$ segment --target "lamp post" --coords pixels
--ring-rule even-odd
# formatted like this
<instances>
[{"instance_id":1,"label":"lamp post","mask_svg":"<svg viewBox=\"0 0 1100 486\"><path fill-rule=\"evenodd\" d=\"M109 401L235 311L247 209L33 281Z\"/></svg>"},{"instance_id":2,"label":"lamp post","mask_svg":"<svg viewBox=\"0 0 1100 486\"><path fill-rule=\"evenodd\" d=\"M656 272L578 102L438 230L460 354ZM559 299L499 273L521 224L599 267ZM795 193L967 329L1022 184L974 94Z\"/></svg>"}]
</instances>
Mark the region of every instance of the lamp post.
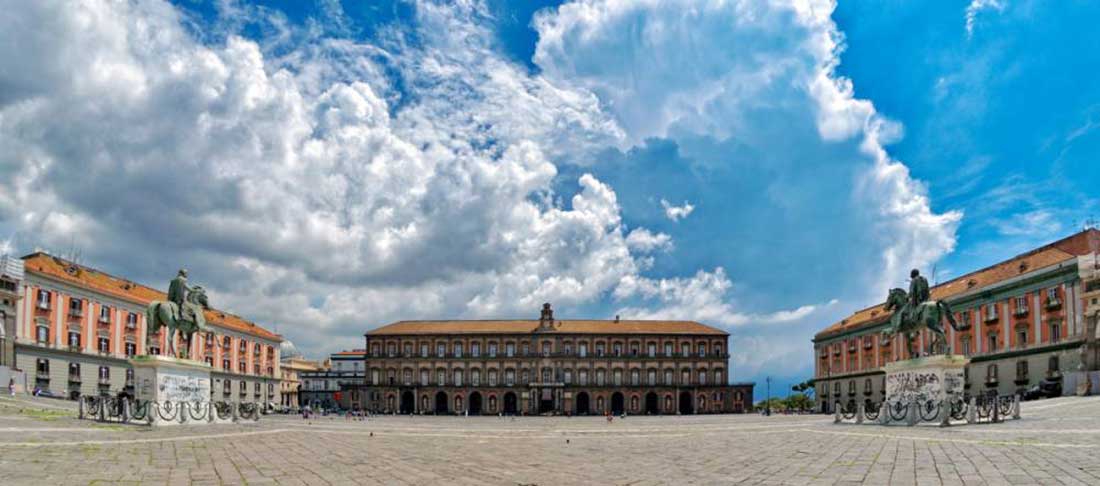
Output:
<instances>
[{"instance_id":1,"label":"lamp post","mask_svg":"<svg viewBox=\"0 0 1100 486\"><path fill-rule=\"evenodd\" d=\"M770 376L766 377L767 391L766 407L765 416L771 416L770 403L770 386L771 380Z\"/></svg>"}]
</instances>

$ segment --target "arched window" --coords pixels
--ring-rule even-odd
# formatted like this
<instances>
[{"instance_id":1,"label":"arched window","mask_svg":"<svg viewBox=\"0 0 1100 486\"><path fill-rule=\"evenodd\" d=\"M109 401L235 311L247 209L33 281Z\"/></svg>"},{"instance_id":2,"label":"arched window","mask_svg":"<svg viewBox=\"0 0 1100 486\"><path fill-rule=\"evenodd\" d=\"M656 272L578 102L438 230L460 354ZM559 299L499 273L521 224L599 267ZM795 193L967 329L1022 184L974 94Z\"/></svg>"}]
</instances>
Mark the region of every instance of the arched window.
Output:
<instances>
[{"instance_id":1,"label":"arched window","mask_svg":"<svg viewBox=\"0 0 1100 486\"><path fill-rule=\"evenodd\" d=\"M578 372L578 380L580 385L584 386L588 385L588 369L580 369Z\"/></svg>"},{"instance_id":2,"label":"arched window","mask_svg":"<svg viewBox=\"0 0 1100 486\"><path fill-rule=\"evenodd\" d=\"M481 377L481 373L480 369L473 369L471 372L471 384L474 386L480 386Z\"/></svg>"},{"instance_id":3,"label":"arched window","mask_svg":"<svg viewBox=\"0 0 1100 486\"><path fill-rule=\"evenodd\" d=\"M673 385L673 379L674 371L671 369L666 369L664 372L664 384L667 385Z\"/></svg>"},{"instance_id":4,"label":"arched window","mask_svg":"<svg viewBox=\"0 0 1100 486\"><path fill-rule=\"evenodd\" d=\"M631 384L632 386L636 386L640 385L640 374L639 370L635 369L631 371Z\"/></svg>"},{"instance_id":5,"label":"arched window","mask_svg":"<svg viewBox=\"0 0 1100 486\"><path fill-rule=\"evenodd\" d=\"M621 369L617 369L613 371L613 385L617 386L621 386L622 384L622 371Z\"/></svg>"},{"instance_id":6,"label":"arched window","mask_svg":"<svg viewBox=\"0 0 1100 486\"><path fill-rule=\"evenodd\" d=\"M606 371L603 369L598 369L596 372L596 386L604 386L606 381Z\"/></svg>"},{"instance_id":7,"label":"arched window","mask_svg":"<svg viewBox=\"0 0 1100 486\"><path fill-rule=\"evenodd\" d=\"M699 370L698 373L698 384L701 385L705 385L707 380L706 381L707 374L706 370Z\"/></svg>"},{"instance_id":8,"label":"arched window","mask_svg":"<svg viewBox=\"0 0 1100 486\"><path fill-rule=\"evenodd\" d=\"M724 384L723 370L719 369L714 371L714 384L716 385L720 385Z\"/></svg>"},{"instance_id":9,"label":"arched window","mask_svg":"<svg viewBox=\"0 0 1100 486\"><path fill-rule=\"evenodd\" d=\"M463 370L459 369L455 369L457 370L454 370L454 385L457 386L462 386L463 382Z\"/></svg>"},{"instance_id":10,"label":"arched window","mask_svg":"<svg viewBox=\"0 0 1100 486\"><path fill-rule=\"evenodd\" d=\"M647 384L650 386L655 386L657 383L657 373L655 369L650 369L647 373Z\"/></svg>"},{"instance_id":11,"label":"arched window","mask_svg":"<svg viewBox=\"0 0 1100 486\"><path fill-rule=\"evenodd\" d=\"M498 378L498 371L494 369L488 371L488 376L489 386L496 386Z\"/></svg>"}]
</instances>

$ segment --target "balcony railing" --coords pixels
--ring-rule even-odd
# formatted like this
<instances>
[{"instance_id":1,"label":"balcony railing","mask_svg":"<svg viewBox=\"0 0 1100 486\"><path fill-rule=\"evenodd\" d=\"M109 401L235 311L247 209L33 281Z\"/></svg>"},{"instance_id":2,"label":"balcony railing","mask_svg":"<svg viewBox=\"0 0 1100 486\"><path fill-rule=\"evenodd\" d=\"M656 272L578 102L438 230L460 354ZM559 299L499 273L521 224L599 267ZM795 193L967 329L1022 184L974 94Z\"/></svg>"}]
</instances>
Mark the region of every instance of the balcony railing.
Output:
<instances>
[{"instance_id":1,"label":"balcony railing","mask_svg":"<svg viewBox=\"0 0 1100 486\"><path fill-rule=\"evenodd\" d=\"M76 374L70 374L68 377L68 382L71 383L81 383L81 379L80 375Z\"/></svg>"},{"instance_id":2,"label":"balcony railing","mask_svg":"<svg viewBox=\"0 0 1100 486\"><path fill-rule=\"evenodd\" d=\"M1018 317L1026 316L1029 312L1029 308L1026 306L1020 306L1022 307L1017 307L1014 311L1014 315Z\"/></svg>"},{"instance_id":3,"label":"balcony railing","mask_svg":"<svg viewBox=\"0 0 1100 486\"><path fill-rule=\"evenodd\" d=\"M69 315L72 317L78 317L78 318L83 316L83 312L82 308L70 308L69 311Z\"/></svg>"},{"instance_id":4,"label":"balcony railing","mask_svg":"<svg viewBox=\"0 0 1100 486\"><path fill-rule=\"evenodd\" d=\"M1046 306L1047 309L1056 309L1060 307L1061 307L1062 303L1061 303L1060 299L1048 299Z\"/></svg>"}]
</instances>

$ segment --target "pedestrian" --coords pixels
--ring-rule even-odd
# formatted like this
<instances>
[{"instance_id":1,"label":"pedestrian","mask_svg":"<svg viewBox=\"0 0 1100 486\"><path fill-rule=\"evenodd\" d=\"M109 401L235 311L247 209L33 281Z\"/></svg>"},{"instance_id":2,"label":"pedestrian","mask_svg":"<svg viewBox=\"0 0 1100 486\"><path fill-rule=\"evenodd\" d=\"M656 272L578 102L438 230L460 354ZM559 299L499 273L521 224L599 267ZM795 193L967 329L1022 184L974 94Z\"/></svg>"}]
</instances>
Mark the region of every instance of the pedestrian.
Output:
<instances>
[{"instance_id":1,"label":"pedestrian","mask_svg":"<svg viewBox=\"0 0 1100 486\"><path fill-rule=\"evenodd\" d=\"M15 395L15 382L14 377L11 377L9 381L8 389L9 391L9 395L12 397L16 396Z\"/></svg>"}]
</instances>

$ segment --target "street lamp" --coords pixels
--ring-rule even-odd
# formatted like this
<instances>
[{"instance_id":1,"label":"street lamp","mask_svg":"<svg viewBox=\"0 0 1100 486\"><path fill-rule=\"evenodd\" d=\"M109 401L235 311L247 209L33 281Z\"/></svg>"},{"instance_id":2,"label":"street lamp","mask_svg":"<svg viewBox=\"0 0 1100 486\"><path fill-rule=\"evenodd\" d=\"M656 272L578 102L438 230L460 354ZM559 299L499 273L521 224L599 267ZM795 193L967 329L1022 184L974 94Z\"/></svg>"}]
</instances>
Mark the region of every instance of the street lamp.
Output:
<instances>
[{"instance_id":1,"label":"street lamp","mask_svg":"<svg viewBox=\"0 0 1100 486\"><path fill-rule=\"evenodd\" d=\"M765 416L771 416L770 403L771 405L770 398L770 387L771 379L769 375L766 378L767 390L766 409Z\"/></svg>"}]
</instances>

